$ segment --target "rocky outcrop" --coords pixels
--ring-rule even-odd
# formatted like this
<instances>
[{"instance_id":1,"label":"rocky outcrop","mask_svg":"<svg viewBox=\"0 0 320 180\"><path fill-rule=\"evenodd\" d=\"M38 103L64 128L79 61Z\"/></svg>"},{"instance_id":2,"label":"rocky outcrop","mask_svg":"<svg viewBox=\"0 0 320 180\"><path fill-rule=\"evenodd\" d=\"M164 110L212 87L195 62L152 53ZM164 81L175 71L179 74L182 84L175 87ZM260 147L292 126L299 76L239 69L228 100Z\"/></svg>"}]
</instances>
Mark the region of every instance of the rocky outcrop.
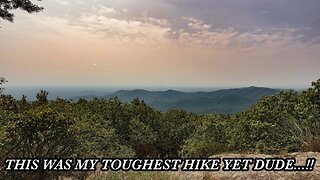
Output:
<instances>
[{"instance_id":1,"label":"rocky outcrop","mask_svg":"<svg viewBox=\"0 0 320 180\"><path fill-rule=\"evenodd\" d=\"M320 179L320 153L310 152L298 152L300 153L295 153L283 155L275 155L253 154L226 154L214 156L211 158L268 158L272 157L283 158L296 158L296 165L304 166L307 158L315 158L318 160L316 163L313 171L307 171L303 172L299 171L286 172L282 171L262 171L256 172L251 170L246 172L225 172L221 170L217 172L184 172L180 171L173 174L180 179L187 179L194 180L192 179L219 180L254 180L258 179L265 180L297 180L303 179L304 180L310 180L308 179L315 180Z\"/></svg>"}]
</instances>

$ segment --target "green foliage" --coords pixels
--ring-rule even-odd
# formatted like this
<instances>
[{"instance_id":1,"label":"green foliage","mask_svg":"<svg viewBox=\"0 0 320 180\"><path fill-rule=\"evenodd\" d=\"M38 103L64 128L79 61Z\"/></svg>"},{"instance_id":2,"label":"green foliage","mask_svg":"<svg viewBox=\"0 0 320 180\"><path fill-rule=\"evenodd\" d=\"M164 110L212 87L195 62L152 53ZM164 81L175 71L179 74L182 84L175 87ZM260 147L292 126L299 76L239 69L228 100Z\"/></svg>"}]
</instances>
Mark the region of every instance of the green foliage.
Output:
<instances>
[{"instance_id":1,"label":"green foliage","mask_svg":"<svg viewBox=\"0 0 320 180\"><path fill-rule=\"evenodd\" d=\"M49 94L47 91L43 90L42 90L36 95L37 100L36 103L39 103L44 104L48 102L48 98L47 100L48 97L48 93Z\"/></svg>"},{"instance_id":2,"label":"green foliage","mask_svg":"<svg viewBox=\"0 0 320 180\"><path fill-rule=\"evenodd\" d=\"M78 140L76 134L77 134L72 127L74 123L74 119L70 114L57 112L46 106L35 106L21 113L16 113L6 110L0 112L4 119L2 119L3 128L0 135L1 142L0 147L0 156L2 160L6 158L28 158L59 157L71 157L75 151L74 147L78 147ZM39 172L31 174L24 174L25 177L38 179L42 177L51 177L51 173ZM2 175L7 178L16 178L22 176L21 174L10 173Z\"/></svg>"},{"instance_id":3,"label":"green foliage","mask_svg":"<svg viewBox=\"0 0 320 180\"><path fill-rule=\"evenodd\" d=\"M200 124L197 126L196 130L192 136L188 139L180 152L182 157L191 157L193 158L197 157L204 158L216 154L226 152L230 149L227 144L227 140L225 128L226 122L226 117L217 115L207 115L203 117L202 116Z\"/></svg>"},{"instance_id":4,"label":"green foliage","mask_svg":"<svg viewBox=\"0 0 320 180\"><path fill-rule=\"evenodd\" d=\"M159 125L159 132L161 136L158 140L157 144L161 151L161 156L168 157L178 157L182 146L187 139L188 139L195 129L197 116L195 114L184 112L186 111L180 110L171 110L167 112L162 116L160 127Z\"/></svg>"},{"instance_id":5,"label":"green foliage","mask_svg":"<svg viewBox=\"0 0 320 180\"><path fill-rule=\"evenodd\" d=\"M143 100L135 99L129 103L123 103L118 98L104 99L94 99L90 100L80 99L76 102L58 98L54 100L48 100L48 92L42 91L37 94L37 101L29 103L24 95L19 101L9 95L0 95L0 169L3 169L3 159L13 157L109 157L122 157L126 158L133 157L206 157L216 154L238 151L245 152L280 153L299 151L303 149L319 151L320 127L320 79L316 82L312 83L312 87L300 94L293 91L281 92L275 95L263 97L259 102L243 112L231 116L210 114L201 116L181 110L170 110L166 112L160 112L146 105ZM154 177L154 174L120 173L109 173L104 176L98 176L94 178L145 178ZM53 178L64 174L45 173L40 171L33 174L23 174L23 177L34 179ZM0 178L14 178L18 175L0 171ZM0 85L4 83L5 79L1 79Z\"/></svg>"},{"instance_id":6,"label":"green foliage","mask_svg":"<svg viewBox=\"0 0 320 180\"><path fill-rule=\"evenodd\" d=\"M0 77L0 95L2 93L3 89L1 86L3 84L7 82L5 79L6 78Z\"/></svg>"},{"instance_id":7,"label":"green foliage","mask_svg":"<svg viewBox=\"0 0 320 180\"><path fill-rule=\"evenodd\" d=\"M153 131L150 126L148 126L139 120L137 119L132 119L129 124L129 127L128 127L130 131L129 142L134 145L137 144L142 144L153 143L155 140L155 135Z\"/></svg>"},{"instance_id":8,"label":"green foliage","mask_svg":"<svg viewBox=\"0 0 320 180\"><path fill-rule=\"evenodd\" d=\"M97 114L93 115L85 114L77 114L77 120L75 126L77 130L78 134L78 139L81 144L77 150L77 156L82 157L134 157L135 153L133 149L125 145L121 145L120 140L115 130L111 125L111 122L105 122L102 116Z\"/></svg>"},{"instance_id":9,"label":"green foliage","mask_svg":"<svg viewBox=\"0 0 320 180\"><path fill-rule=\"evenodd\" d=\"M266 153L273 153L293 151L298 151L300 146L299 137L299 128L297 128L296 120L294 117L294 106L298 99L298 94L292 91L287 92L282 92L274 96L264 97L255 105L251 107L251 108L235 117L234 126L228 129L230 136L230 144L236 149L242 151L254 151Z\"/></svg>"},{"instance_id":10,"label":"green foliage","mask_svg":"<svg viewBox=\"0 0 320 180\"><path fill-rule=\"evenodd\" d=\"M0 95L0 109L5 110L9 110L16 111L17 109L17 103L15 99L10 95Z\"/></svg>"},{"instance_id":11,"label":"green foliage","mask_svg":"<svg viewBox=\"0 0 320 180\"><path fill-rule=\"evenodd\" d=\"M259 102L243 112L231 117L226 117L217 121L213 120L215 116L211 116L212 121L208 121L208 116L199 118L202 123L196 129L195 133L188 139L180 152L182 156L191 157L205 157L217 153L225 152L229 150L234 151L247 152L276 153L295 152L303 149L311 149L315 150L319 149L318 141L320 133L320 102L320 80L312 83L312 87L300 94L296 92L292 91L281 92L275 95L263 97Z\"/></svg>"},{"instance_id":12,"label":"green foliage","mask_svg":"<svg viewBox=\"0 0 320 180\"><path fill-rule=\"evenodd\" d=\"M17 103L18 108L17 109L21 112L22 112L30 108L30 104L27 102L27 98L24 94L21 99L22 100L18 100Z\"/></svg>"},{"instance_id":13,"label":"green foliage","mask_svg":"<svg viewBox=\"0 0 320 180\"><path fill-rule=\"evenodd\" d=\"M302 93L299 97L298 105L296 107L298 113L299 121L302 125L303 126L307 128L308 133L314 136L320 137L320 130L319 132L320 126L320 79L315 82L312 83L312 87Z\"/></svg>"},{"instance_id":14,"label":"green foliage","mask_svg":"<svg viewBox=\"0 0 320 180\"><path fill-rule=\"evenodd\" d=\"M5 139L1 147L1 152L4 152L6 157L28 157L32 158L37 157L63 157L72 155L73 148L77 143L75 133L71 127L74 123L73 117L68 114L56 112L48 107L34 107L33 109L25 112L12 115L7 118L6 129L3 139Z\"/></svg>"}]
</instances>

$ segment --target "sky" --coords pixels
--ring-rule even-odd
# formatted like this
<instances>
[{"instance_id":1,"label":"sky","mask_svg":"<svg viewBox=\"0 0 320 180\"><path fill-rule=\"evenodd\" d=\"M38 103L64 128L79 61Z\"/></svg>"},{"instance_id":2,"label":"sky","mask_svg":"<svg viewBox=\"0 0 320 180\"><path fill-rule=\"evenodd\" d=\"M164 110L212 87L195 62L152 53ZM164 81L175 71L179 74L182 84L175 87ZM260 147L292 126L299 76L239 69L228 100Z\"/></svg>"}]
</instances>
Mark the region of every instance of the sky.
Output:
<instances>
[{"instance_id":1,"label":"sky","mask_svg":"<svg viewBox=\"0 0 320 180\"><path fill-rule=\"evenodd\" d=\"M35 86L112 86L159 87L163 86L178 87L210 87L265 86L274 87L305 86L320 78L320 0L186 0L45 0L34 3L44 6L44 11L36 14L28 14L19 10L15 11L15 23L0 20L0 75L5 77L9 81L8 85Z\"/></svg>"}]
</instances>

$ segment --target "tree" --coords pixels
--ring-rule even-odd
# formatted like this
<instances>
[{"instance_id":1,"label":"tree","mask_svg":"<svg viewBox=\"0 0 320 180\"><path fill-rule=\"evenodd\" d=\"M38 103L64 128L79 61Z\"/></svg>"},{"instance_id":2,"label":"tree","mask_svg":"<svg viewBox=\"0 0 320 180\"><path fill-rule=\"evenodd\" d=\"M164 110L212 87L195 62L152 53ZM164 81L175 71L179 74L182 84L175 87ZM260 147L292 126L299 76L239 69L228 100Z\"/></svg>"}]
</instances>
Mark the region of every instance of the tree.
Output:
<instances>
[{"instance_id":1,"label":"tree","mask_svg":"<svg viewBox=\"0 0 320 180\"><path fill-rule=\"evenodd\" d=\"M126 157L126 158L135 156L134 150L128 146L121 144L121 140L116 132L116 129L112 128L112 121L105 118L106 114L103 107L107 107L107 100L100 100L96 99L91 101L87 101L83 99L77 102L72 111L77 120L75 125L78 130L78 135L77 139L81 142L81 146L77 147L77 156L82 157L118 157ZM63 109L68 109L67 107ZM61 105L58 106L62 107ZM61 111L61 109L58 110Z\"/></svg>"},{"instance_id":2,"label":"tree","mask_svg":"<svg viewBox=\"0 0 320 180\"><path fill-rule=\"evenodd\" d=\"M30 158L59 157L63 158L72 156L79 145L77 138L77 131L73 128L75 121L73 116L69 113L63 113L55 111L45 105L41 105L33 107L33 108L22 113L13 113L7 112L2 116L6 119L2 126L4 129L0 135L0 156L1 160L8 158L24 157ZM4 173L2 178L0 174L0 179L45 179L55 179L50 176L59 176L59 174L46 172L40 170L33 173L23 173L25 172L17 173Z\"/></svg>"},{"instance_id":3,"label":"tree","mask_svg":"<svg viewBox=\"0 0 320 180\"><path fill-rule=\"evenodd\" d=\"M304 144L304 150L313 151L320 151L320 130L319 132L320 126L320 80L319 78L316 82L312 82L312 87L305 91L303 91L299 97L298 103L297 103L295 108L297 112L298 122L300 126L301 126L304 133L301 137L301 139Z\"/></svg>"},{"instance_id":4,"label":"tree","mask_svg":"<svg viewBox=\"0 0 320 180\"><path fill-rule=\"evenodd\" d=\"M226 133L226 123L229 117L222 115L205 115L198 119L198 125L195 132L187 139L180 152L181 157L204 158L216 154L220 153L224 153L229 150Z\"/></svg>"},{"instance_id":5,"label":"tree","mask_svg":"<svg viewBox=\"0 0 320 180\"><path fill-rule=\"evenodd\" d=\"M0 80L0 85L1 85L7 82L5 79L6 78L1 77ZM0 87L0 93L2 93L3 89L3 88Z\"/></svg>"},{"instance_id":6,"label":"tree","mask_svg":"<svg viewBox=\"0 0 320 180\"><path fill-rule=\"evenodd\" d=\"M228 133L230 137L230 145L235 149L241 151L255 151L261 153L268 153L293 152L297 151L301 149L301 134L302 132L300 127L297 123L295 116L295 105L297 104L299 96L297 92L291 91L286 92L281 92L273 96L268 96L263 98L256 104L244 112L234 117L232 124L228 126Z\"/></svg>"},{"instance_id":7,"label":"tree","mask_svg":"<svg viewBox=\"0 0 320 180\"><path fill-rule=\"evenodd\" d=\"M186 111L180 110L169 110L168 112L164 113L160 120L161 121L159 127L160 130L159 133L161 136L158 140L157 145L158 145L161 152L161 157L179 157L179 152L184 143L190 136L194 131L195 129L197 116L195 114L184 112Z\"/></svg>"},{"instance_id":8,"label":"tree","mask_svg":"<svg viewBox=\"0 0 320 180\"><path fill-rule=\"evenodd\" d=\"M14 21L14 15L12 12L12 10L20 9L25 11L29 13L39 12L43 10L43 7L34 4L29 0L0 0L0 17L5 20L12 22ZM41 0L37 0L39 1Z\"/></svg>"},{"instance_id":9,"label":"tree","mask_svg":"<svg viewBox=\"0 0 320 180\"><path fill-rule=\"evenodd\" d=\"M296 108L298 110L299 114L298 114L300 122L303 126L307 128L308 131L314 136L320 136L319 127L320 129L320 79L315 82L312 82L312 87L302 93L299 98L299 102Z\"/></svg>"},{"instance_id":10,"label":"tree","mask_svg":"<svg viewBox=\"0 0 320 180\"><path fill-rule=\"evenodd\" d=\"M37 99L39 103L47 103L48 101L48 99L47 98L49 93L47 91L43 90L41 90L36 96Z\"/></svg>"},{"instance_id":11,"label":"tree","mask_svg":"<svg viewBox=\"0 0 320 180\"><path fill-rule=\"evenodd\" d=\"M21 113L22 112L26 110L30 107L30 105L27 101L27 98L24 94L21 99L22 100L17 100L18 109Z\"/></svg>"}]
</instances>

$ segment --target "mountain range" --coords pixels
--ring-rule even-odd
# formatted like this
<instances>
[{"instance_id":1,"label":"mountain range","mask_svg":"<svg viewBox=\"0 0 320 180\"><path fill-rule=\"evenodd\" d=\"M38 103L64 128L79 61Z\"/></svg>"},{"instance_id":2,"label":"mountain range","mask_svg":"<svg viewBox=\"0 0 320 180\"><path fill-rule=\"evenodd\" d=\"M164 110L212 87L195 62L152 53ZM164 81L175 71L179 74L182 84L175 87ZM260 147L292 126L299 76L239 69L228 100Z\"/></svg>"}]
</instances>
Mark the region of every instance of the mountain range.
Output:
<instances>
[{"instance_id":1,"label":"mountain range","mask_svg":"<svg viewBox=\"0 0 320 180\"><path fill-rule=\"evenodd\" d=\"M172 90L162 91L149 91L141 89L131 90L121 90L111 94L98 98L107 98L118 97L121 101L125 102L129 102L136 98L143 100L147 104L159 110L164 111L171 109L181 109L199 114L215 113L232 114L243 111L250 106L256 103L260 98L264 96L273 95L279 92L281 90L276 89L261 87L256 87L252 86L252 87L229 89L224 89L215 91L207 92L184 92ZM82 96L81 98L91 99L95 96ZM79 96L74 99L80 98Z\"/></svg>"}]
</instances>

